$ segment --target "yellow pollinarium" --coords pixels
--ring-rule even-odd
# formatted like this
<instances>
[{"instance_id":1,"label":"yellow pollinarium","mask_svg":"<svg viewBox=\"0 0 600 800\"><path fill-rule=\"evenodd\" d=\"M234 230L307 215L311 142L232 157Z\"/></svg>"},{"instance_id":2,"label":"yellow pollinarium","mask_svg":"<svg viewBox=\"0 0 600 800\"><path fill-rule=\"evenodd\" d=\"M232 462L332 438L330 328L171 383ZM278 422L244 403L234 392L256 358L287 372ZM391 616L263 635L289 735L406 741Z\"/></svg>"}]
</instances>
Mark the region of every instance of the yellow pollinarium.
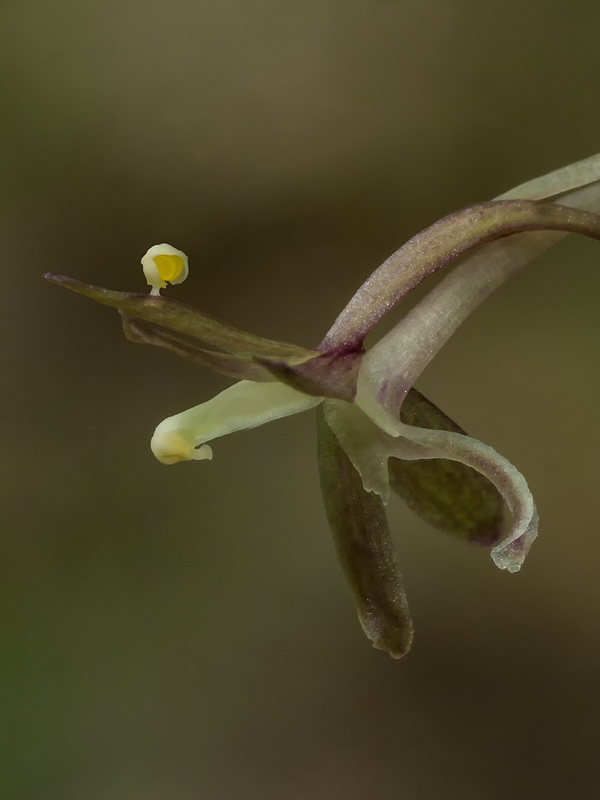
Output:
<instances>
[{"instance_id":1,"label":"yellow pollinarium","mask_svg":"<svg viewBox=\"0 0 600 800\"><path fill-rule=\"evenodd\" d=\"M182 283L188 277L188 259L186 254L166 243L162 243L151 247L141 259L144 274L147 282L151 287L151 295L160 296L160 289L172 284Z\"/></svg>"}]
</instances>

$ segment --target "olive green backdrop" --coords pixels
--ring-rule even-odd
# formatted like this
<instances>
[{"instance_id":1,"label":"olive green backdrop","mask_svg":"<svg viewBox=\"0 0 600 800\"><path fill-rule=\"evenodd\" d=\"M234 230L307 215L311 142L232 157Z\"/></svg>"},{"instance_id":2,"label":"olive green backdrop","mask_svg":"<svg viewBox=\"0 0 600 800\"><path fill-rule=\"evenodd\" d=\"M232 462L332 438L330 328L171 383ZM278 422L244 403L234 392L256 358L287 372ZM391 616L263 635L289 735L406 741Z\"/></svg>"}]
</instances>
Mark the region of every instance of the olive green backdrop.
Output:
<instances>
[{"instance_id":1,"label":"olive green backdrop","mask_svg":"<svg viewBox=\"0 0 600 800\"><path fill-rule=\"evenodd\" d=\"M319 497L312 412L216 442L214 462L161 467L147 447L153 428L163 417L209 398L228 381L123 340L116 314L40 281L43 271L61 271L110 288L143 289L139 259L150 245L166 240L190 254L190 278L168 294L264 336L315 345L360 282L407 238L442 215L600 150L600 7L595 0L169 0L3 0L0 10L1 412L2 474L0 698L1 796L11 800L485 800L594 797L600 784L600 537L598 511L600 247L571 237L495 295L468 321L424 375L418 386L468 430L510 458L527 476L541 511L541 535L520 575L501 574L486 554L431 531L394 500L389 508L416 625L415 649L399 663L370 648L359 627L328 533Z\"/></svg>"}]
</instances>

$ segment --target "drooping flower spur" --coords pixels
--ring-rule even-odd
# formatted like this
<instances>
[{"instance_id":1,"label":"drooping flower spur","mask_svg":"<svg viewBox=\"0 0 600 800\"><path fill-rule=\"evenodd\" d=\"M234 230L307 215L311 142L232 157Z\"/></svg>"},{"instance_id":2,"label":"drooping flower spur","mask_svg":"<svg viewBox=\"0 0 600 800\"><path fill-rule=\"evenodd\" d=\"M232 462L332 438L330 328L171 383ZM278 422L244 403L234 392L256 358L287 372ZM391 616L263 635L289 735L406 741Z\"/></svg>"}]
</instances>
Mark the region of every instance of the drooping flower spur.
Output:
<instances>
[{"instance_id":1,"label":"drooping flower spur","mask_svg":"<svg viewBox=\"0 0 600 800\"><path fill-rule=\"evenodd\" d=\"M154 245L141 260L151 295L110 291L51 273L44 278L119 310L125 334L131 341L159 346L239 381L212 399L160 422L150 442L154 455L164 464L213 458L209 443L221 436L319 406L317 423L320 476L325 506L339 556L353 591L361 625L374 646L400 658L412 642L412 625L384 510L391 486L415 512L435 526L472 542L492 547L491 555L498 567L517 572L537 534L537 512L526 482L517 469L490 447L470 437L414 388L414 383L435 354L470 313L503 282L570 231L600 239L600 171L600 156L595 156L525 184L488 203L476 205L446 217L411 239L375 270L342 311L319 346L313 350L261 338L226 325L188 306L159 296L166 285L183 282L188 273L187 255L168 244ZM365 353L363 340L384 315L424 279L477 246L477 253L468 255L386 335Z\"/></svg>"}]
</instances>

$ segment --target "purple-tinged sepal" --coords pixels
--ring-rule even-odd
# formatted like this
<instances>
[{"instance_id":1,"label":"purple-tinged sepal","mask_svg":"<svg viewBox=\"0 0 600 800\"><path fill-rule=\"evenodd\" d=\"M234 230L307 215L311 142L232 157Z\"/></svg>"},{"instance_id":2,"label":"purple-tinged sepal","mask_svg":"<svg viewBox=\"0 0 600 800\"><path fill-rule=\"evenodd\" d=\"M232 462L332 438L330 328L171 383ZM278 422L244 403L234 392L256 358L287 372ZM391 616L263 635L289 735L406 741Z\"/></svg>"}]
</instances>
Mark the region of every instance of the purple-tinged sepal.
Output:
<instances>
[{"instance_id":1,"label":"purple-tinged sepal","mask_svg":"<svg viewBox=\"0 0 600 800\"><path fill-rule=\"evenodd\" d=\"M394 658L400 658L410 650L413 637L413 627L382 500L379 496L365 490L361 477L340 445L323 412L320 408L317 420L319 471L324 504L333 535L337 553L353 594L360 623L367 637L375 648L386 651Z\"/></svg>"},{"instance_id":2,"label":"purple-tinged sepal","mask_svg":"<svg viewBox=\"0 0 600 800\"><path fill-rule=\"evenodd\" d=\"M340 314L327 334L320 347L324 351L343 349L355 350L360 347L367 333L401 300L430 275L476 246L524 232L541 231L556 231L578 233L600 240L600 217L590 212L551 203L515 199L492 201L472 206L443 218L412 238L394 253L366 280Z\"/></svg>"},{"instance_id":3,"label":"purple-tinged sepal","mask_svg":"<svg viewBox=\"0 0 600 800\"><path fill-rule=\"evenodd\" d=\"M274 380L272 372L256 360L250 356L227 353L200 347L194 340L172 332L159 326L122 314L122 324L124 333L127 339L134 343L150 345L164 349L201 367L208 368L219 374L238 380L247 380L261 382L270 382Z\"/></svg>"},{"instance_id":4,"label":"purple-tinged sepal","mask_svg":"<svg viewBox=\"0 0 600 800\"><path fill-rule=\"evenodd\" d=\"M50 273L43 277L48 281L64 287L98 302L115 308L127 315L162 327L175 333L182 334L229 353L244 356L256 356L270 359L281 360L294 364L315 357L317 353L298 346L266 339L230 326L185 304L155 295L123 292L101 288L65 276Z\"/></svg>"},{"instance_id":5,"label":"purple-tinged sepal","mask_svg":"<svg viewBox=\"0 0 600 800\"><path fill-rule=\"evenodd\" d=\"M276 379L300 391L312 396L333 398L353 402L356 393L357 379L363 355L363 352L341 353L333 352L319 355L300 364L296 365L283 362L264 359L257 359Z\"/></svg>"}]
</instances>

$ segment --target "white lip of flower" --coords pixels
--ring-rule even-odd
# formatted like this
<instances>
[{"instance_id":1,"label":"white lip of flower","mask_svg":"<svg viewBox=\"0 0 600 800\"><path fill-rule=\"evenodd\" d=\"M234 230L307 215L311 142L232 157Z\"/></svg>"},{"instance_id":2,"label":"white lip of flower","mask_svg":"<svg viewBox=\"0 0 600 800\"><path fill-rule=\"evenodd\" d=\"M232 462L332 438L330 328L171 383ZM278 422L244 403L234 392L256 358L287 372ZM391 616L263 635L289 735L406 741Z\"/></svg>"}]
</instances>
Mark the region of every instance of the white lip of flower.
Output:
<instances>
[{"instance_id":1,"label":"white lip of flower","mask_svg":"<svg viewBox=\"0 0 600 800\"><path fill-rule=\"evenodd\" d=\"M151 441L152 452L161 463L172 464L182 461L212 459L212 450L205 442L231 433L260 426L268 422L312 408L322 402L322 398L310 396L278 382L257 383L244 380L231 386L208 401L164 420L157 426Z\"/></svg>"},{"instance_id":2,"label":"white lip of flower","mask_svg":"<svg viewBox=\"0 0 600 800\"><path fill-rule=\"evenodd\" d=\"M187 255L180 250L166 243L151 246L141 260L144 274L148 283L151 287L151 295L158 296L161 288L165 288L169 284L181 284L187 277L189 272Z\"/></svg>"}]
</instances>

